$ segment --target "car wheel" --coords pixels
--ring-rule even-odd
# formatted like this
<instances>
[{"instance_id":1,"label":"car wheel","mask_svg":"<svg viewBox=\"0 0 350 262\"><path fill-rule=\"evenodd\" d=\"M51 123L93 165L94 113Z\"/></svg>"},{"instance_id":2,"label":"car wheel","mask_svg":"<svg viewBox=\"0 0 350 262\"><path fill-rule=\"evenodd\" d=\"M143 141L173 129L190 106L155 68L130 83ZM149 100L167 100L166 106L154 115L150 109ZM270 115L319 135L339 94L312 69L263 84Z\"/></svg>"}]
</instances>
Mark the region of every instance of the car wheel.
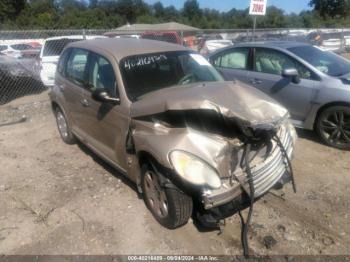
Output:
<instances>
[{"instance_id":1,"label":"car wheel","mask_svg":"<svg viewBox=\"0 0 350 262\"><path fill-rule=\"evenodd\" d=\"M58 128L60 135L63 141L67 144L72 144L76 143L76 139L74 135L71 131L66 118L64 114L60 108L58 107L57 106L54 110L55 115Z\"/></svg>"},{"instance_id":2,"label":"car wheel","mask_svg":"<svg viewBox=\"0 0 350 262\"><path fill-rule=\"evenodd\" d=\"M143 192L143 197L146 205L156 220L163 226L169 229L174 229L187 223L192 213L193 204L192 202L192 198L187 195L170 182L167 179L167 186L162 185L160 176L162 176L161 174L157 174L149 165L145 164L141 167L142 175L141 184ZM161 180L166 180L163 176Z\"/></svg>"},{"instance_id":3,"label":"car wheel","mask_svg":"<svg viewBox=\"0 0 350 262\"><path fill-rule=\"evenodd\" d=\"M350 107L342 106L336 106L328 108L321 113L318 119L317 124L317 131L322 139L326 144L336 148L350 150Z\"/></svg>"}]
</instances>

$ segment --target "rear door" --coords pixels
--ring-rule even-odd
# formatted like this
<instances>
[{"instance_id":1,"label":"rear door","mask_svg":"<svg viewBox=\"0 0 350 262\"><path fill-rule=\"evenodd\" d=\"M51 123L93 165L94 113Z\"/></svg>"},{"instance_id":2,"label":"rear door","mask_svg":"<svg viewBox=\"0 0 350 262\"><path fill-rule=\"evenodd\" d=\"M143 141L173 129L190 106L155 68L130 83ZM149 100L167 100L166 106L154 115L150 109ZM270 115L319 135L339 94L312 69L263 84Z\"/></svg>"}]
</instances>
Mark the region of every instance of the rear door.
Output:
<instances>
[{"instance_id":1,"label":"rear door","mask_svg":"<svg viewBox=\"0 0 350 262\"><path fill-rule=\"evenodd\" d=\"M312 102L320 85L317 77L312 71L289 55L278 50L266 48L255 48L254 55L254 71L249 72L249 80L250 84L264 92L286 107L289 111L293 120L304 121L312 105ZM302 81L297 84L293 83L291 79L282 77L282 71L289 68L296 68Z\"/></svg>"},{"instance_id":2,"label":"rear door","mask_svg":"<svg viewBox=\"0 0 350 262\"><path fill-rule=\"evenodd\" d=\"M58 73L56 79L56 88L58 88L64 97L65 104L72 126L74 133L78 135L83 140L86 136L84 128L84 123L80 120L82 120L84 115L83 100L82 96L83 92L84 84L86 80L87 60L88 62L89 51L83 49L75 48L70 48L63 54L62 58L58 67ZM66 54L69 57L65 60L63 59ZM61 63L66 63L62 66ZM61 65L63 69L61 69Z\"/></svg>"},{"instance_id":3,"label":"rear door","mask_svg":"<svg viewBox=\"0 0 350 262\"><path fill-rule=\"evenodd\" d=\"M250 67L250 48L246 47L241 47L239 48L233 48L222 52L217 54L210 59L212 63L217 70L221 72L225 80L232 80L236 79L246 83L250 82L249 81L249 73L248 71Z\"/></svg>"}]
</instances>

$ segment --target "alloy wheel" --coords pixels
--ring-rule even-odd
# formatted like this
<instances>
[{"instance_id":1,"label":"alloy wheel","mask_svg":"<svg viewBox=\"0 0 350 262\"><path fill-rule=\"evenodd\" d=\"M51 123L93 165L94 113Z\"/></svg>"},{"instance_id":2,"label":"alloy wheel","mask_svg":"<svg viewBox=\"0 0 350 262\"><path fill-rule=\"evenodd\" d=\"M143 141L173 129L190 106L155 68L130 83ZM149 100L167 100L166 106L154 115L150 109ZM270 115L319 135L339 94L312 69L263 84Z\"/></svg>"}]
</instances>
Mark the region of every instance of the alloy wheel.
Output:
<instances>
[{"instance_id":1,"label":"alloy wheel","mask_svg":"<svg viewBox=\"0 0 350 262\"><path fill-rule=\"evenodd\" d=\"M168 216L168 203L165 191L164 190L161 186L159 182L159 180L157 176L154 172L148 170L145 174L145 194L150 206L153 210L155 214L161 218L164 218Z\"/></svg>"},{"instance_id":2,"label":"alloy wheel","mask_svg":"<svg viewBox=\"0 0 350 262\"><path fill-rule=\"evenodd\" d=\"M59 131L62 136L62 137L67 138L68 136L68 128L66 120L63 114L60 110L57 110L56 114L56 118Z\"/></svg>"},{"instance_id":3,"label":"alloy wheel","mask_svg":"<svg viewBox=\"0 0 350 262\"><path fill-rule=\"evenodd\" d=\"M350 114L342 110L335 110L329 112L321 119L320 126L320 130L322 135L329 144L335 146L339 147L350 146Z\"/></svg>"}]
</instances>

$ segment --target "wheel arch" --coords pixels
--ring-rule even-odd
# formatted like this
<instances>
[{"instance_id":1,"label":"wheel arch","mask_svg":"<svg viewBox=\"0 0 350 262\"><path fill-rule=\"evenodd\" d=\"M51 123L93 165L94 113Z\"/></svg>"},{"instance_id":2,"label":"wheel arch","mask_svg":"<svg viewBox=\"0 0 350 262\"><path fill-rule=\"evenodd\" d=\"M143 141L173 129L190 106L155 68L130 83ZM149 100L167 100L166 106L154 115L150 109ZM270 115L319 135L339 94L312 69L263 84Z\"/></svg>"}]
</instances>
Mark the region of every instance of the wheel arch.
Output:
<instances>
[{"instance_id":1,"label":"wheel arch","mask_svg":"<svg viewBox=\"0 0 350 262\"><path fill-rule=\"evenodd\" d=\"M137 153L139 166L141 168L143 164L150 164L151 161L153 165L154 164L156 163L159 164L159 163L156 158L151 153L147 151L142 150Z\"/></svg>"},{"instance_id":2,"label":"wheel arch","mask_svg":"<svg viewBox=\"0 0 350 262\"><path fill-rule=\"evenodd\" d=\"M323 105L317 110L313 125L314 129L315 129L319 118L322 113L323 112L327 109L332 107L339 106L345 106L350 108L350 103L348 102L340 101L337 101L333 102L327 103Z\"/></svg>"}]
</instances>

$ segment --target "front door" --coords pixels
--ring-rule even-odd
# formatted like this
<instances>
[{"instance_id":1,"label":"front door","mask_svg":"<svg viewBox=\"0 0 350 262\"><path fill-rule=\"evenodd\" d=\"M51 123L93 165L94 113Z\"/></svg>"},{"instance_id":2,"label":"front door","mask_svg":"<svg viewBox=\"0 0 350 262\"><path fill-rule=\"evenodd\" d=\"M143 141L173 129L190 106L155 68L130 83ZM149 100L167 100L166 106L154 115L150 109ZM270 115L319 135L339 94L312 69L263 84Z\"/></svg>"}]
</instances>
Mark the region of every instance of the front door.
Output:
<instances>
[{"instance_id":1,"label":"front door","mask_svg":"<svg viewBox=\"0 0 350 262\"><path fill-rule=\"evenodd\" d=\"M119 98L119 94L116 76L112 65L107 58L92 52L89 57L86 89L83 90L83 105L85 109L83 119L80 120L84 123L84 128L87 138L87 142L91 147L108 160L116 165L124 171L127 169L125 144L129 121L129 116L128 108L122 106L122 103L117 105L108 103L99 102L92 99L92 93L97 89L103 89L107 91L109 95L115 98Z\"/></svg>"},{"instance_id":2,"label":"front door","mask_svg":"<svg viewBox=\"0 0 350 262\"><path fill-rule=\"evenodd\" d=\"M254 71L249 72L249 83L269 95L289 110L292 119L298 121L303 122L311 109L313 99L315 96L320 85L318 83L317 76L305 66L288 55L277 50L265 48L256 48L254 54ZM282 71L289 68L296 68L301 79L300 83L296 84L289 78L282 77Z\"/></svg>"}]
</instances>

